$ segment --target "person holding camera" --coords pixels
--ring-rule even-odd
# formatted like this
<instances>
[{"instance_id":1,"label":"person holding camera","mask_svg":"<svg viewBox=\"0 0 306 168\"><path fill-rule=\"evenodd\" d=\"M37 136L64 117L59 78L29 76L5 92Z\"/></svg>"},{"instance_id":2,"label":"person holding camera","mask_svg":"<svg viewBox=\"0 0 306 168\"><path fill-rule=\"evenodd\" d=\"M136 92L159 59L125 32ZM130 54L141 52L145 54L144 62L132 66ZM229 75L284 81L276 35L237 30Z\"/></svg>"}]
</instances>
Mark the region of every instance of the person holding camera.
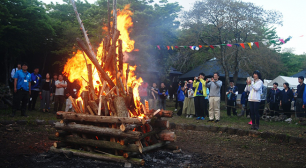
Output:
<instances>
[{"instance_id":1,"label":"person holding camera","mask_svg":"<svg viewBox=\"0 0 306 168\"><path fill-rule=\"evenodd\" d=\"M197 116L196 120L205 120L205 109L206 107L205 100L204 100L207 95L206 90L206 81L204 81L205 75L204 73L200 73L198 77L194 77L193 87L195 88L194 96L195 112L196 116Z\"/></svg>"},{"instance_id":2,"label":"person holding camera","mask_svg":"<svg viewBox=\"0 0 306 168\"><path fill-rule=\"evenodd\" d=\"M259 108L261 100L262 88L263 83L261 79L261 73L257 70L253 72L253 78L252 80L248 80L247 83L248 84L245 89L245 91L249 91L250 93L248 99L249 104L250 108L250 114L252 121L252 125L251 129L254 130L258 130L259 128L259 119L260 117L259 112Z\"/></svg>"},{"instance_id":3,"label":"person holding camera","mask_svg":"<svg viewBox=\"0 0 306 168\"><path fill-rule=\"evenodd\" d=\"M231 116L231 111L232 111L234 116L237 116L236 107L236 100L238 93L238 87L234 86L234 81L231 80L230 82L230 86L227 91L226 93L227 99L228 97L227 104L227 115L230 116Z\"/></svg>"},{"instance_id":4,"label":"person holding camera","mask_svg":"<svg viewBox=\"0 0 306 168\"><path fill-rule=\"evenodd\" d=\"M220 118L220 91L222 86L222 82L223 81L219 80L219 73L217 72L215 72L213 78L209 79L206 79L206 87L210 89L209 100L209 118L208 122L213 122L215 117L215 123L219 122Z\"/></svg>"}]
</instances>

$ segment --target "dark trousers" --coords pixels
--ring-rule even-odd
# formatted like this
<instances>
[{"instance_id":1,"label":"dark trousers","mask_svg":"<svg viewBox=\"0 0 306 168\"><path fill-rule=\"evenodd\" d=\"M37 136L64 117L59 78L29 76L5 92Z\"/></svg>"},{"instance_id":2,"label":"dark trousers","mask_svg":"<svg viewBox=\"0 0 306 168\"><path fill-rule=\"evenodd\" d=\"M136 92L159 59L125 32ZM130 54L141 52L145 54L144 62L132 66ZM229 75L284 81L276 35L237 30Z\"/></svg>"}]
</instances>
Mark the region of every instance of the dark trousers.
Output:
<instances>
[{"instance_id":1,"label":"dark trousers","mask_svg":"<svg viewBox=\"0 0 306 168\"><path fill-rule=\"evenodd\" d=\"M305 115L304 110L302 107L303 105L303 99L301 98L297 98L296 101L296 109L297 117L304 117L304 113Z\"/></svg>"},{"instance_id":2,"label":"dark trousers","mask_svg":"<svg viewBox=\"0 0 306 168\"><path fill-rule=\"evenodd\" d=\"M169 93L170 99L171 100L173 100L173 96L174 94L173 93Z\"/></svg>"},{"instance_id":3,"label":"dark trousers","mask_svg":"<svg viewBox=\"0 0 306 168\"><path fill-rule=\"evenodd\" d=\"M50 99L50 91L42 90L42 98L41 105L41 109L49 109Z\"/></svg>"},{"instance_id":4,"label":"dark trousers","mask_svg":"<svg viewBox=\"0 0 306 168\"><path fill-rule=\"evenodd\" d=\"M54 111L54 112L61 111L62 111L63 104L65 101L65 99L64 95L55 95Z\"/></svg>"},{"instance_id":5,"label":"dark trousers","mask_svg":"<svg viewBox=\"0 0 306 168\"><path fill-rule=\"evenodd\" d=\"M21 115L26 115L26 109L29 98L29 92L24 90L18 90L17 93L14 94L13 104L12 111L14 116L16 112L16 110L21 109ZM22 101L22 105L20 109L20 106L20 101Z\"/></svg>"},{"instance_id":6,"label":"dark trousers","mask_svg":"<svg viewBox=\"0 0 306 168\"><path fill-rule=\"evenodd\" d=\"M260 102L250 102L249 100L248 104L249 102L250 110L250 115L252 120L252 124L257 124L259 127L259 117L260 119L259 110Z\"/></svg>"},{"instance_id":7,"label":"dark trousers","mask_svg":"<svg viewBox=\"0 0 306 168\"><path fill-rule=\"evenodd\" d=\"M166 99L160 99L160 109L166 110Z\"/></svg>"},{"instance_id":8,"label":"dark trousers","mask_svg":"<svg viewBox=\"0 0 306 168\"><path fill-rule=\"evenodd\" d=\"M39 91L32 90L31 93L30 99L31 99L29 102L28 106L29 110L31 110L35 108L35 106L39 93Z\"/></svg>"},{"instance_id":9,"label":"dark trousers","mask_svg":"<svg viewBox=\"0 0 306 168\"><path fill-rule=\"evenodd\" d=\"M265 103L266 101L265 100L261 100L259 110L259 115L262 116L263 116L263 114L265 107Z\"/></svg>"},{"instance_id":10,"label":"dark trousers","mask_svg":"<svg viewBox=\"0 0 306 168\"><path fill-rule=\"evenodd\" d=\"M181 116L182 115L183 103L182 101L178 101L178 104L180 108L178 112L177 113L178 116Z\"/></svg>"},{"instance_id":11,"label":"dark trousers","mask_svg":"<svg viewBox=\"0 0 306 168\"><path fill-rule=\"evenodd\" d=\"M177 109L178 105L178 98L176 93L175 96L175 100L176 98L175 103L175 109Z\"/></svg>"},{"instance_id":12,"label":"dark trousers","mask_svg":"<svg viewBox=\"0 0 306 168\"><path fill-rule=\"evenodd\" d=\"M279 103L274 103L270 102L270 110L271 116L278 116L279 115L278 111L279 113Z\"/></svg>"},{"instance_id":13,"label":"dark trousers","mask_svg":"<svg viewBox=\"0 0 306 168\"><path fill-rule=\"evenodd\" d=\"M289 118L291 117L291 102L285 102L287 103L282 103L282 108L285 115Z\"/></svg>"},{"instance_id":14,"label":"dark trousers","mask_svg":"<svg viewBox=\"0 0 306 168\"><path fill-rule=\"evenodd\" d=\"M203 96L196 96L195 98L194 96L195 111L195 113L197 117L203 117L205 116L204 111L205 113L205 108L207 108L207 103L206 105L204 99L206 98Z\"/></svg>"},{"instance_id":15,"label":"dark trousers","mask_svg":"<svg viewBox=\"0 0 306 168\"><path fill-rule=\"evenodd\" d=\"M204 97L204 107L205 117L209 117L208 110L208 106L209 102L207 98L206 100Z\"/></svg>"},{"instance_id":16,"label":"dark trousers","mask_svg":"<svg viewBox=\"0 0 306 168\"><path fill-rule=\"evenodd\" d=\"M234 100L227 100L227 115L230 116L231 116L231 111L232 111L234 116L237 116L236 107L236 101Z\"/></svg>"}]
</instances>

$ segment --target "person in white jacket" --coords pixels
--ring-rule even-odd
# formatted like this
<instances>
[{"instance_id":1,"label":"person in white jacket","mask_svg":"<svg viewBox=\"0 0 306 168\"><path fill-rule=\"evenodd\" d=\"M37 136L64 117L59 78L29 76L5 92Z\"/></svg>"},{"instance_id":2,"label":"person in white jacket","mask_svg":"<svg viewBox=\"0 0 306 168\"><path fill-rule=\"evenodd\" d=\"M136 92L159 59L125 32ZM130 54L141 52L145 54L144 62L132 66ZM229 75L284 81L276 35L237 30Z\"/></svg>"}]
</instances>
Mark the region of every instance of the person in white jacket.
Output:
<instances>
[{"instance_id":1,"label":"person in white jacket","mask_svg":"<svg viewBox=\"0 0 306 168\"><path fill-rule=\"evenodd\" d=\"M252 80L248 79L247 81L247 85L245 89L246 92L249 91L249 95L248 100L250 108L250 114L252 121L252 125L251 129L256 130L260 129L259 128L259 119L260 117L259 112L260 100L261 102L262 87L263 83L261 79L261 73L257 70L253 72L253 78Z\"/></svg>"}]
</instances>

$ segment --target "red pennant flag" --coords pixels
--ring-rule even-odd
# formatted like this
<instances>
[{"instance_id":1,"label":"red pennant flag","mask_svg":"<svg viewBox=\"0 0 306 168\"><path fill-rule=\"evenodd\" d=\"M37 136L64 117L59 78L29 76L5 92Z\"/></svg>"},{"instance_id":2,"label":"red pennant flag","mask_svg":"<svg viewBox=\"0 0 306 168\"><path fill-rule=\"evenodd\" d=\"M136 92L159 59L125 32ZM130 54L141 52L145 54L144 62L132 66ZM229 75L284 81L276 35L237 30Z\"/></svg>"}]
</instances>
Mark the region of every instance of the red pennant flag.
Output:
<instances>
[{"instance_id":1,"label":"red pennant flag","mask_svg":"<svg viewBox=\"0 0 306 168\"><path fill-rule=\"evenodd\" d=\"M199 48L202 48L202 45L199 45Z\"/></svg>"},{"instance_id":2,"label":"red pennant flag","mask_svg":"<svg viewBox=\"0 0 306 168\"><path fill-rule=\"evenodd\" d=\"M254 42L254 43L259 49L259 43L258 42Z\"/></svg>"},{"instance_id":3,"label":"red pennant flag","mask_svg":"<svg viewBox=\"0 0 306 168\"><path fill-rule=\"evenodd\" d=\"M244 43L240 43L240 46L245 49Z\"/></svg>"},{"instance_id":4,"label":"red pennant flag","mask_svg":"<svg viewBox=\"0 0 306 168\"><path fill-rule=\"evenodd\" d=\"M160 51L160 46L158 45L157 46L157 47Z\"/></svg>"},{"instance_id":5,"label":"red pennant flag","mask_svg":"<svg viewBox=\"0 0 306 168\"><path fill-rule=\"evenodd\" d=\"M176 46L174 47L177 49L180 47Z\"/></svg>"},{"instance_id":6,"label":"red pennant flag","mask_svg":"<svg viewBox=\"0 0 306 168\"><path fill-rule=\"evenodd\" d=\"M167 49L170 50L170 46L167 46Z\"/></svg>"},{"instance_id":7,"label":"red pennant flag","mask_svg":"<svg viewBox=\"0 0 306 168\"><path fill-rule=\"evenodd\" d=\"M214 46L212 45L208 46L213 49L214 49Z\"/></svg>"}]
</instances>

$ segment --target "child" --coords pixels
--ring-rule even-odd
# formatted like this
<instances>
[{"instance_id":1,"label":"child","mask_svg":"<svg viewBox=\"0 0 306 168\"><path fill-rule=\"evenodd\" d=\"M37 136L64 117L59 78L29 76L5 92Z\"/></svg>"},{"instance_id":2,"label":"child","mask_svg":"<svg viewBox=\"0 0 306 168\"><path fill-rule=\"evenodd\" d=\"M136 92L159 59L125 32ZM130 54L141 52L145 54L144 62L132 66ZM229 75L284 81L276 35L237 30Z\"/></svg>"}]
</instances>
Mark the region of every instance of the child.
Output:
<instances>
[{"instance_id":1,"label":"child","mask_svg":"<svg viewBox=\"0 0 306 168\"><path fill-rule=\"evenodd\" d=\"M183 115L182 114L183 107L183 103L185 98L184 93L185 87L183 86L184 87L179 87L179 89L177 91L177 96L178 102L180 109L177 114L179 116Z\"/></svg>"}]
</instances>

